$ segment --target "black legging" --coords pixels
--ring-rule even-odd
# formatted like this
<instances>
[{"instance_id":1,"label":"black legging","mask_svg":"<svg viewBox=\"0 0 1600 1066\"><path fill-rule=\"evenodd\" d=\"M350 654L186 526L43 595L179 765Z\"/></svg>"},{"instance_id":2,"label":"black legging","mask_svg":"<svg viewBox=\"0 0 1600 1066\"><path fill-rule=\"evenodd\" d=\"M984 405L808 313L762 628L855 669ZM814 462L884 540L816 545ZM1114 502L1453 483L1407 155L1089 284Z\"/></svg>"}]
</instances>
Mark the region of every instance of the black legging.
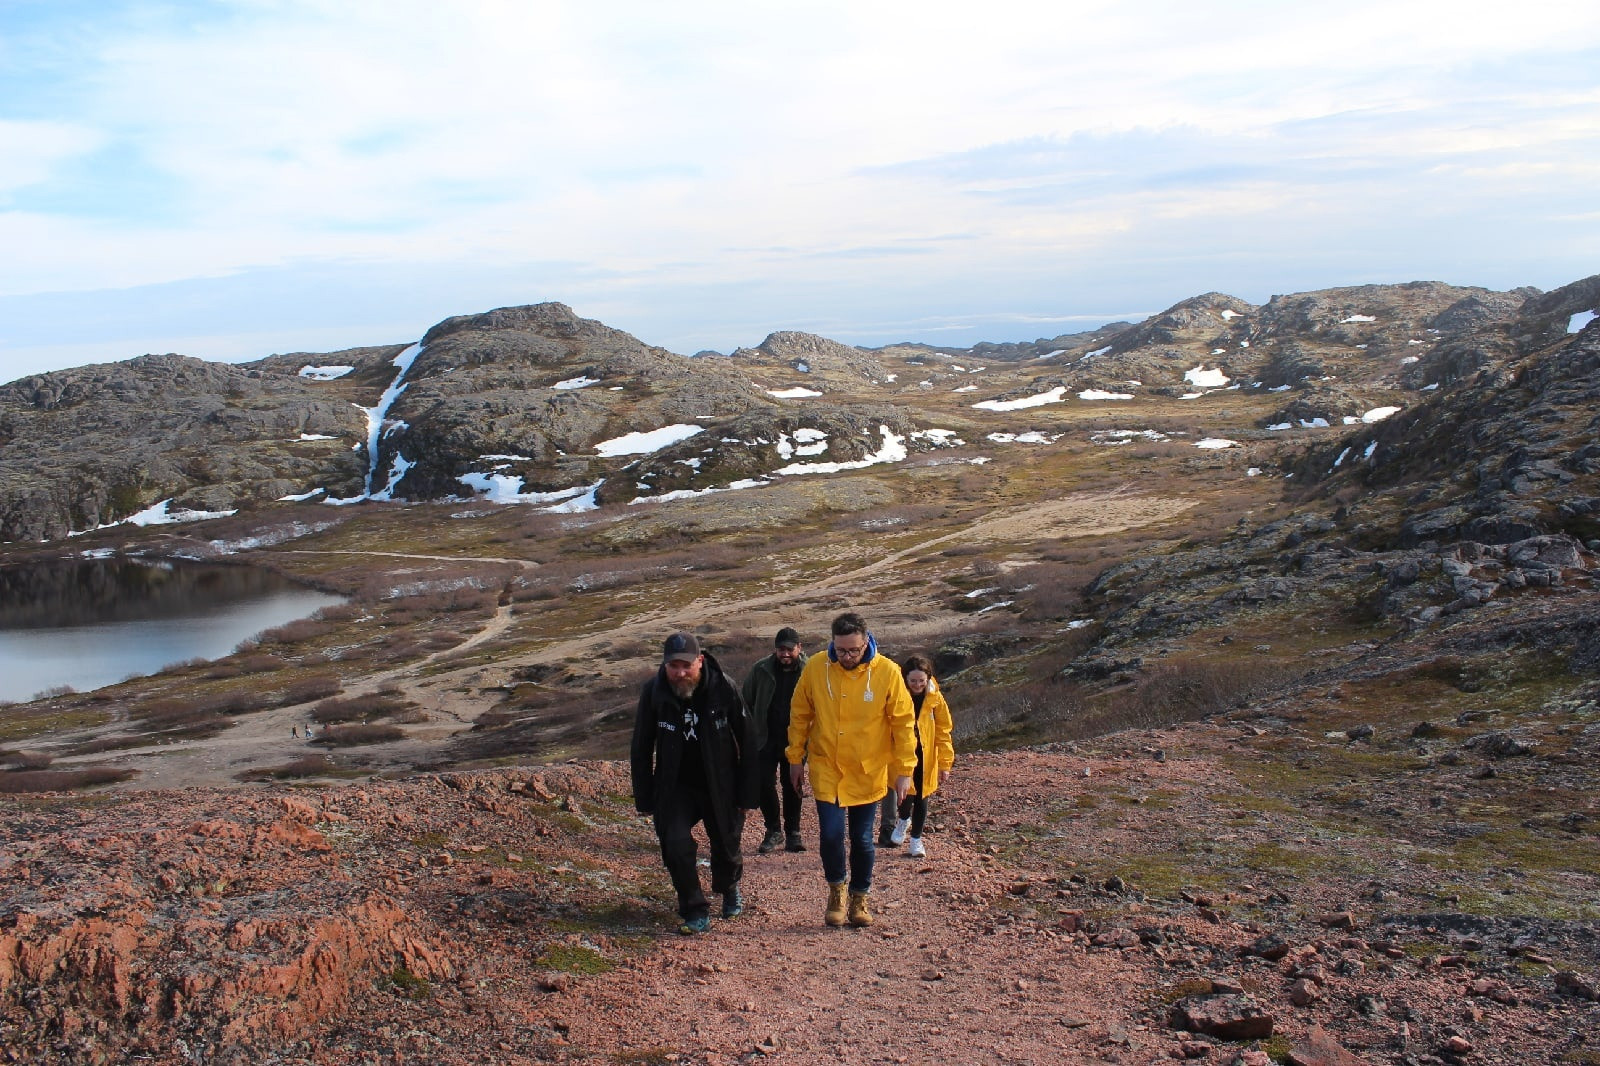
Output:
<instances>
[{"instance_id":1,"label":"black legging","mask_svg":"<svg viewBox=\"0 0 1600 1066\"><path fill-rule=\"evenodd\" d=\"M899 805L898 817L902 819L911 818L911 823L909 837L920 838L923 832L928 808L927 799L922 793L923 775L922 749L919 742L917 750L918 761L913 776L913 789Z\"/></svg>"}]
</instances>

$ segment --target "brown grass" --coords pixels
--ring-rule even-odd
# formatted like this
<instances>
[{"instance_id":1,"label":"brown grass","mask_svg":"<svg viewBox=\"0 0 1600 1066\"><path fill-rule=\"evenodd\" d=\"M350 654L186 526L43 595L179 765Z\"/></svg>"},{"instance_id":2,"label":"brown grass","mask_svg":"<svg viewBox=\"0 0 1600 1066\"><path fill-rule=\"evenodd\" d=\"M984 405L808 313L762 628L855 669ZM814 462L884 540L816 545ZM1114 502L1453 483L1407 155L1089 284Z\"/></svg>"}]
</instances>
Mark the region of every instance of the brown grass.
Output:
<instances>
[{"instance_id":1,"label":"brown grass","mask_svg":"<svg viewBox=\"0 0 1600 1066\"><path fill-rule=\"evenodd\" d=\"M1240 659L1225 661L1164 661L1154 664L1133 681L1103 689L1051 677L988 693L981 706L954 716L956 739L977 738L989 747L1052 740L1081 740L1127 730L1161 728L1231 710L1291 685L1301 674L1291 666L1264 660Z\"/></svg>"}]
</instances>

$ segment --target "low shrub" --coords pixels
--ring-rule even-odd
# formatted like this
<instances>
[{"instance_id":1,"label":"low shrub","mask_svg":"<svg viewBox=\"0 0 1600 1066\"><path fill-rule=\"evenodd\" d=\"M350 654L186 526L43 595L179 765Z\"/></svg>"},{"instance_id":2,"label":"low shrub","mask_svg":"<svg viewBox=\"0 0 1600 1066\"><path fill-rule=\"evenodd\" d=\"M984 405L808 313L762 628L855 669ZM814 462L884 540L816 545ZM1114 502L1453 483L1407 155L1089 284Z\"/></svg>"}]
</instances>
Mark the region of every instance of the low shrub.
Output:
<instances>
[{"instance_id":1,"label":"low shrub","mask_svg":"<svg viewBox=\"0 0 1600 1066\"><path fill-rule=\"evenodd\" d=\"M321 723L341 723L374 718L389 717L398 719L407 712L413 712L417 710L414 704L392 695L379 693L324 700L312 709L311 716L314 721Z\"/></svg>"},{"instance_id":2,"label":"low shrub","mask_svg":"<svg viewBox=\"0 0 1600 1066\"><path fill-rule=\"evenodd\" d=\"M313 617L294 621L262 631L255 639L258 644L290 645L310 641L326 635L332 631L332 626Z\"/></svg>"},{"instance_id":3,"label":"low shrub","mask_svg":"<svg viewBox=\"0 0 1600 1066\"><path fill-rule=\"evenodd\" d=\"M20 771L43 770L50 766L54 757L48 753L16 751L5 753L4 758L11 764L10 769L14 771Z\"/></svg>"},{"instance_id":4,"label":"low shrub","mask_svg":"<svg viewBox=\"0 0 1600 1066\"><path fill-rule=\"evenodd\" d=\"M326 756L319 753L293 760L278 767L260 768L245 771L237 775L237 779L244 781L284 780L320 776L335 770L335 764Z\"/></svg>"},{"instance_id":5,"label":"low shrub","mask_svg":"<svg viewBox=\"0 0 1600 1066\"><path fill-rule=\"evenodd\" d=\"M279 704L284 706L324 699L337 695L342 689L342 685L338 677L326 676L314 676L295 681L285 688L279 698Z\"/></svg>"},{"instance_id":6,"label":"low shrub","mask_svg":"<svg viewBox=\"0 0 1600 1066\"><path fill-rule=\"evenodd\" d=\"M0 773L0 793L11 794L74 790L127 780L135 775L133 770L98 767L75 770L29 770Z\"/></svg>"},{"instance_id":7,"label":"low shrub","mask_svg":"<svg viewBox=\"0 0 1600 1066\"><path fill-rule=\"evenodd\" d=\"M312 743L334 747L348 747L389 742L404 739L405 731L397 726L382 724L329 725L315 736Z\"/></svg>"}]
</instances>

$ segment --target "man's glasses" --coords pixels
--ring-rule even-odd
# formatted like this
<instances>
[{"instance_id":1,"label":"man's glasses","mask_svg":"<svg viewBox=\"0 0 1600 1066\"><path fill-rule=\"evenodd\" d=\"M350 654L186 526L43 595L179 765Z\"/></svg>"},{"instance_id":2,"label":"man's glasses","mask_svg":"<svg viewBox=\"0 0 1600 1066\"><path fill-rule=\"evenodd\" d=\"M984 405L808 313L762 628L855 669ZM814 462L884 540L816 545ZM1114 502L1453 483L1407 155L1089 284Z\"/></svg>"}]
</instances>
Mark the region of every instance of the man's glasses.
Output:
<instances>
[{"instance_id":1,"label":"man's glasses","mask_svg":"<svg viewBox=\"0 0 1600 1066\"><path fill-rule=\"evenodd\" d=\"M865 653L866 645L855 647L842 647L835 645L834 650L837 657L858 657Z\"/></svg>"}]
</instances>

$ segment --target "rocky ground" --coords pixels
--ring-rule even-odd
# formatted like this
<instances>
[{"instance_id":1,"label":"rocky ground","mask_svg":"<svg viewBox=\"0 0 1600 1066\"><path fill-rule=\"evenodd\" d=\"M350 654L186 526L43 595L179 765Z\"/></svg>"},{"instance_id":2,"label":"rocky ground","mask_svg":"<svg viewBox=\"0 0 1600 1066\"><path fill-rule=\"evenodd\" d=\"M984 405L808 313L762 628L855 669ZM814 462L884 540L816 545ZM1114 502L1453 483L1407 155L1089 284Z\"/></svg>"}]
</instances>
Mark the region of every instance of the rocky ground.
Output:
<instances>
[{"instance_id":1,"label":"rocky ground","mask_svg":"<svg viewBox=\"0 0 1600 1066\"><path fill-rule=\"evenodd\" d=\"M647 822L634 816L621 763L480 771L311 791L190 789L106 797L9 799L1 861L0 990L6 1062L510 1063L1047 1062L1545 1063L1594 1061L1600 950L1592 922L1465 915L1409 840L1332 828L1282 804L1249 809L1247 768L1276 738L1256 724L1222 720L1159 732L1122 734L1100 744L963 755L935 806L926 860L880 852L873 928L832 930L820 922L824 892L809 811L806 853L747 857L748 913L697 938L677 937L668 885ZM1314 876L1289 875L1288 851L1315 865ZM1404 820L1433 821L1420 799Z\"/></svg>"}]
</instances>

